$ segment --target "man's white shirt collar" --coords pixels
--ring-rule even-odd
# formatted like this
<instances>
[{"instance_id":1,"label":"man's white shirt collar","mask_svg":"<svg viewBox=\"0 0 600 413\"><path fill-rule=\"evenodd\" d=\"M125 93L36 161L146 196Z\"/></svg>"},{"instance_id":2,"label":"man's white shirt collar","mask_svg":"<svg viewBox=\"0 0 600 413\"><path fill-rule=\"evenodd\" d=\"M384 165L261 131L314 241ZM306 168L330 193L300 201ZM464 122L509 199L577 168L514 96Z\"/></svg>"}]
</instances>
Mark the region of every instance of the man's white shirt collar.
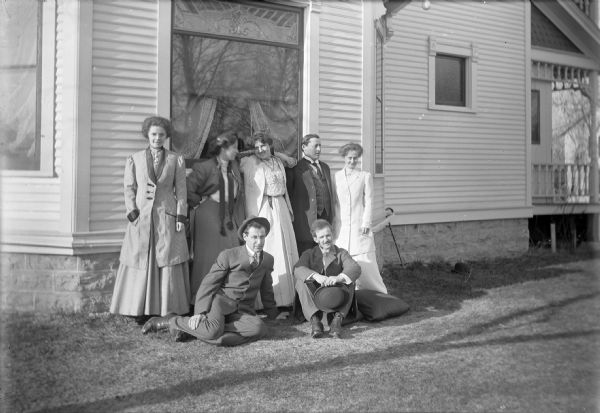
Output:
<instances>
[{"instance_id":1,"label":"man's white shirt collar","mask_svg":"<svg viewBox=\"0 0 600 413\"><path fill-rule=\"evenodd\" d=\"M319 164L319 160L317 159L318 160L313 160L313 159L304 154L303 153L303 158L305 159L312 164L320 165Z\"/></svg>"},{"instance_id":2,"label":"man's white shirt collar","mask_svg":"<svg viewBox=\"0 0 600 413\"><path fill-rule=\"evenodd\" d=\"M256 253L250 249L247 245L245 245L249 258L254 258L254 257ZM258 256L257 257L258 259Z\"/></svg>"}]
</instances>

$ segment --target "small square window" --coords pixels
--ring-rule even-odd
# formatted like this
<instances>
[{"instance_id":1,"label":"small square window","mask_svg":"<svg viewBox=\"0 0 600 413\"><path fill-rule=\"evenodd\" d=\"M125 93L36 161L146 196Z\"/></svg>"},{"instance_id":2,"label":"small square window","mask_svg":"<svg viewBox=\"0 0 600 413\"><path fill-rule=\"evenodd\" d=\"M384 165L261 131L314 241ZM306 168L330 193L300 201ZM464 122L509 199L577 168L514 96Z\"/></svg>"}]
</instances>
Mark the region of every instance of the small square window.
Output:
<instances>
[{"instance_id":1,"label":"small square window","mask_svg":"<svg viewBox=\"0 0 600 413\"><path fill-rule=\"evenodd\" d=\"M466 102L465 98L466 94L465 75L465 67L466 59L462 57L438 54L436 59L435 100L436 105L465 106Z\"/></svg>"},{"instance_id":2,"label":"small square window","mask_svg":"<svg viewBox=\"0 0 600 413\"><path fill-rule=\"evenodd\" d=\"M434 110L456 111L463 112L475 112L477 99L477 78L478 50L476 46L471 43L460 42L449 39L438 39L430 36L429 41L429 93L428 108Z\"/></svg>"}]
</instances>

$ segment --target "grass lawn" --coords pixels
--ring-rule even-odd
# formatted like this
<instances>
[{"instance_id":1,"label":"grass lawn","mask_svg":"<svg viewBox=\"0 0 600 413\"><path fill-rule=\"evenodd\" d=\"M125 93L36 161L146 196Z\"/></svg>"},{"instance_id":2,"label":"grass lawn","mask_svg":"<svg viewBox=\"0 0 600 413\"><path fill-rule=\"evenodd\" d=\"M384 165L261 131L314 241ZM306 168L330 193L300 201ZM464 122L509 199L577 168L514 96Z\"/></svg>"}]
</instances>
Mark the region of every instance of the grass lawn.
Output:
<instances>
[{"instance_id":1,"label":"grass lawn","mask_svg":"<svg viewBox=\"0 0 600 413\"><path fill-rule=\"evenodd\" d=\"M123 317L102 314L88 315L2 314L0 411L102 412L269 411L446 411L597 412L600 408L600 260L585 252L552 254L539 249L517 258L472 263L471 289L449 271L451 266L445 263L386 268L383 276L392 293L410 303L411 311L403 316L376 323L359 322L346 327L346 339L309 339L309 323L295 324L286 321L273 329L269 339L234 348L215 347L196 341L174 344L167 334L141 335L139 326Z\"/></svg>"}]
</instances>

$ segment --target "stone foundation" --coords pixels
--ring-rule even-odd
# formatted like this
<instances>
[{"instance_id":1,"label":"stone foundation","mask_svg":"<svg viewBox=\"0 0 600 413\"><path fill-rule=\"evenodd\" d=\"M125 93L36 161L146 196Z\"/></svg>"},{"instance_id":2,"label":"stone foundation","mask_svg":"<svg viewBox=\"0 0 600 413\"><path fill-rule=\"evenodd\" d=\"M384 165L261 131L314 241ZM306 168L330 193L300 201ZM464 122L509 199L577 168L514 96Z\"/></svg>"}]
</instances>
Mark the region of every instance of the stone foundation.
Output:
<instances>
[{"instance_id":1,"label":"stone foundation","mask_svg":"<svg viewBox=\"0 0 600 413\"><path fill-rule=\"evenodd\" d=\"M527 252L529 245L528 219L508 219L506 220L494 220L406 225L392 227L396 242L403 261L408 262L419 261L423 262L442 261L453 263L457 261L471 261L480 259L513 256ZM400 262L389 227L375 234L378 265L401 263Z\"/></svg>"},{"instance_id":2,"label":"stone foundation","mask_svg":"<svg viewBox=\"0 0 600 413\"><path fill-rule=\"evenodd\" d=\"M15 253L0 253L1 269L1 289L0 306L2 310L27 311L103 312L108 311L119 261L119 253L114 253L73 256L50 255Z\"/></svg>"}]
</instances>

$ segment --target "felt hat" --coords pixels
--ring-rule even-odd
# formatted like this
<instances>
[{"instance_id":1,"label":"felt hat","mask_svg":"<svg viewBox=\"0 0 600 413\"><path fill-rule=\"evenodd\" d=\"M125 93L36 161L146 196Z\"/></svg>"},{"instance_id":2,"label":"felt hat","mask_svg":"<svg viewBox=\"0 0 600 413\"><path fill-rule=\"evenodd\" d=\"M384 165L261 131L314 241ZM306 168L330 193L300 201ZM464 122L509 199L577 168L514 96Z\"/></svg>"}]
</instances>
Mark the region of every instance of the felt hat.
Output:
<instances>
[{"instance_id":1,"label":"felt hat","mask_svg":"<svg viewBox=\"0 0 600 413\"><path fill-rule=\"evenodd\" d=\"M458 274L465 275L467 276L471 274L471 269L469 265L463 262L457 262L454 267L451 271Z\"/></svg>"},{"instance_id":2,"label":"felt hat","mask_svg":"<svg viewBox=\"0 0 600 413\"><path fill-rule=\"evenodd\" d=\"M267 236L270 231L270 223L267 219L263 217L249 216L249 217L245 219L239 227L238 232L238 236L242 241L243 239L243 235L248 225L252 222L256 222L258 223L265 228Z\"/></svg>"},{"instance_id":3,"label":"felt hat","mask_svg":"<svg viewBox=\"0 0 600 413\"><path fill-rule=\"evenodd\" d=\"M314 292L313 301L316 307L320 310L326 312L333 312L337 311L345 305L349 297L349 293L346 287L341 285L335 285L331 286L321 286Z\"/></svg>"}]
</instances>

